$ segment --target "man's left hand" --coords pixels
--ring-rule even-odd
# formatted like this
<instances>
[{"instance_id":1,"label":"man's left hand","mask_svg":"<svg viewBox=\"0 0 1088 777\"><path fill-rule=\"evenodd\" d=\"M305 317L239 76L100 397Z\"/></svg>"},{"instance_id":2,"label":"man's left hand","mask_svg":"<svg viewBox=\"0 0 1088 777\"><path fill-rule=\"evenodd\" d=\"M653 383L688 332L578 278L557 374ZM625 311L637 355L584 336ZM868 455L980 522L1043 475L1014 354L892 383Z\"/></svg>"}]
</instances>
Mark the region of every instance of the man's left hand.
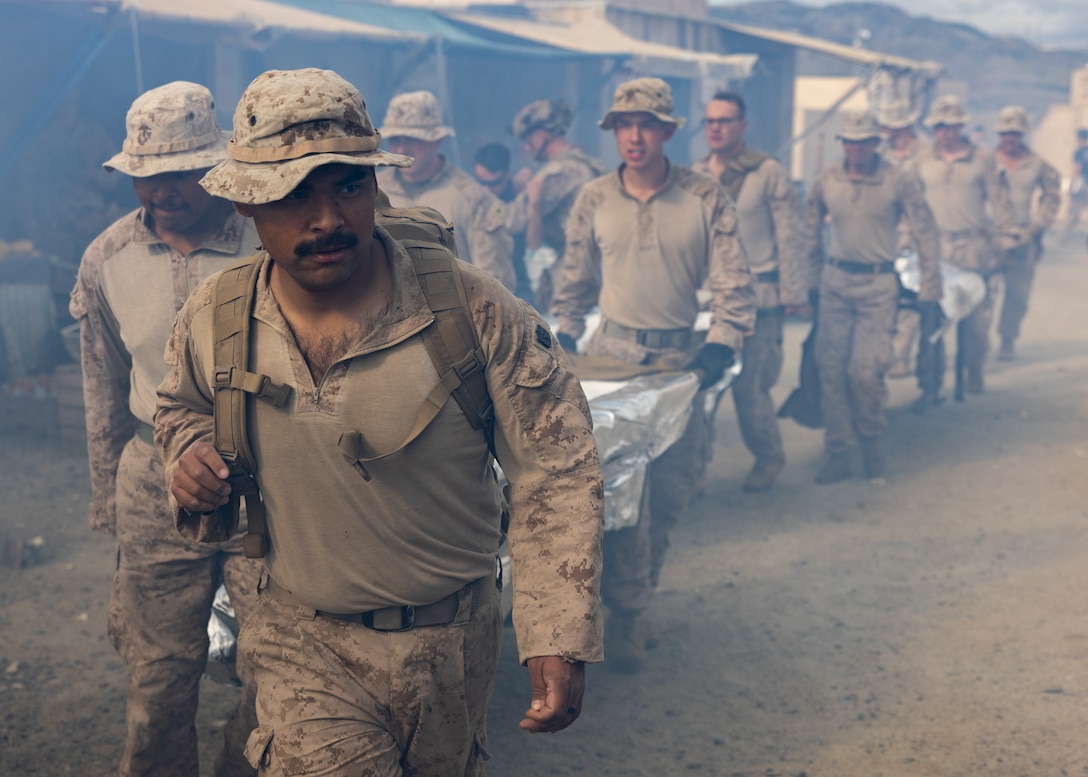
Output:
<instances>
[{"instance_id":1,"label":"man's left hand","mask_svg":"<svg viewBox=\"0 0 1088 777\"><path fill-rule=\"evenodd\" d=\"M583 662L570 663L557 656L528 658L527 665L530 672L532 691L532 702L518 728L534 733L554 733L565 729L580 715L585 687L585 666Z\"/></svg>"},{"instance_id":2,"label":"man's left hand","mask_svg":"<svg viewBox=\"0 0 1088 777\"><path fill-rule=\"evenodd\" d=\"M734 364L735 358L733 349L726 345L714 343L705 343L694 358L684 369L694 371L700 375L700 390L708 389L722 379L726 370Z\"/></svg>"}]
</instances>

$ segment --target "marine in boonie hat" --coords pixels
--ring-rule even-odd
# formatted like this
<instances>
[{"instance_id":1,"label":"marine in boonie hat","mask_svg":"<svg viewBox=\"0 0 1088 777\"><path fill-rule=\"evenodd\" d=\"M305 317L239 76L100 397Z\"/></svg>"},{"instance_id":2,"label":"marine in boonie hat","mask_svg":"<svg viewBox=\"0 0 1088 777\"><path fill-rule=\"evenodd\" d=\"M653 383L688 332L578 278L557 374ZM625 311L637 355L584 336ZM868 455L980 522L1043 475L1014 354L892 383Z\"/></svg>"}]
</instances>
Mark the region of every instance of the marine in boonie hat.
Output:
<instances>
[{"instance_id":1,"label":"marine in boonie hat","mask_svg":"<svg viewBox=\"0 0 1088 777\"><path fill-rule=\"evenodd\" d=\"M918 120L921 112L914 109L908 100L896 100L883 106L878 117L878 122L881 126L890 130L906 129L913 126Z\"/></svg>"},{"instance_id":2,"label":"marine in boonie hat","mask_svg":"<svg viewBox=\"0 0 1088 777\"><path fill-rule=\"evenodd\" d=\"M925 121L925 125L932 128L941 125L949 126L966 125L970 120L970 116L965 113L962 103L959 98L954 95L946 95L935 99L929 114Z\"/></svg>"},{"instance_id":3,"label":"marine in boonie hat","mask_svg":"<svg viewBox=\"0 0 1088 777\"><path fill-rule=\"evenodd\" d=\"M995 127L995 132L999 134L1004 133L1012 133L1027 134L1030 128L1030 123L1025 109L1020 106L1011 105L1003 107L998 115Z\"/></svg>"},{"instance_id":4,"label":"marine in boonie hat","mask_svg":"<svg viewBox=\"0 0 1088 777\"><path fill-rule=\"evenodd\" d=\"M380 151L381 136L371 123L364 100L357 89L333 71L308 68L288 71L271 70L261 74L249 84L239 101L234 117L234 133L227 150L227 159L206 174L200 183L210 194L244 204L264 204L282 199L293 190L317 167L330 164L409 167L412 163L411 157Z\"/></svg>"},{"instance_id":5,"label":"marine in boonie hat","mask_svg":"<svg viewBox=\"0 0 1088 777\"><path fill-rule=\"evenodd\" d=\"M529 103L519 110L512 121L511 132L518 140L525 140L527 136L537 129L543 129L551 134L559 136L565 135L573 119L573 111L570 105L566 100L558 99L541 99Z\"/></svg>"},{"instance_id":6,"label":"marine in boonie hat","mask_svg":"<svg viewBox=\"0 0 1088 777\"><path fill-rule=\"evenodd\" d=\"M835 138L839 140L856 142L871 139L880 139L882 135L881 128L869 112L844 112L842 126Z\"/></svg>"},{"instance_id":7,"label":"marine in boonie hat","mask_svg":"<svg viewBox=\"0 0 1088 777\"><path fill-rule=\"evenodd\" d=\"M380 132L385 138L406 137L431 142L455 135L454 129L444 124L441 109L435 95L428 91L417 91L396 95L390 102Z\"/></svg>"},{"instance_id":8,"label":"marine in boonie hat","mask_svg":"<svg viewBox=\"0 0 1088 777\"><path fill-rule=\"evenodd\" d=\"M611 130L614 126L614 120L618 114L643 112L651 114L660 121L675 125L677 129L683 128L685 121L684 117L673 116L674 104L671 89L667 83L661 79L652 77L642 77L621 84L615 92L612 106L598 124L602 130Z\"/></svg>"},{"instance_id":9,"label":"marine in boonie hat","mask_svg":"<svg viewBox=\"0 0 1088 777\"><path fill-rule=\"evenodd\" d=\"M133 177L143 178L169 172L182 172L211 168L226 159L228 135L218 126L213 96L205 86L188 81L175 81L148 91L136 98L126 115L126 136L121 151L103 164L104 169L119 171Z\"/></svg>"}]
</instances>

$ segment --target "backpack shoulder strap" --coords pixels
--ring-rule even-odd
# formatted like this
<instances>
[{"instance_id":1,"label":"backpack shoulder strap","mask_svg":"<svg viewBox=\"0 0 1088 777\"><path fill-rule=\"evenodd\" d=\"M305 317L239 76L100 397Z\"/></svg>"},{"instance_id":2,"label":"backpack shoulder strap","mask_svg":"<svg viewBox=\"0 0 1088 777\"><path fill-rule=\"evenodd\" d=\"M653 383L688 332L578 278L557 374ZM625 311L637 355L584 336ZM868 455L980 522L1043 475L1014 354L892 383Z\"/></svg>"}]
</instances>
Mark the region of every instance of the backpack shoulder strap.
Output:
<instances>
[{"instance_id":1,"label":"backpack shoulder strap","mask_svg":"<svg viewBox=\"0 0 1088 777\"><path fill-rule=\"evenodd\" d=\"M721 177L721 183L728 191L731 197L736 201L747 175L760 167L766 159L771 158L769 154L753 149L747 149L729 163Z\"/></svg>"},{"instance_id":2,"label":"backpack shoulder strap","mask_svg":"<svg viewBox=\"0 0 1088 777\"><path fill-rule=\"evenodd\" d=\"M275 383L267 376L248 372L251 317L260 262L256 254L234 263L216 279L213 298L214 374L213 415L214 421L213 444L230 469L229 479L232 489L230 502L223 508L228 537L238 525L240 500L245 498L248 529L243 544L246 557L262 558L268 550L263 504L255 476L257 465L249 443L247 420L247 393L282 408L290 395L291 387Z\"/></svg>"}]
</instances>

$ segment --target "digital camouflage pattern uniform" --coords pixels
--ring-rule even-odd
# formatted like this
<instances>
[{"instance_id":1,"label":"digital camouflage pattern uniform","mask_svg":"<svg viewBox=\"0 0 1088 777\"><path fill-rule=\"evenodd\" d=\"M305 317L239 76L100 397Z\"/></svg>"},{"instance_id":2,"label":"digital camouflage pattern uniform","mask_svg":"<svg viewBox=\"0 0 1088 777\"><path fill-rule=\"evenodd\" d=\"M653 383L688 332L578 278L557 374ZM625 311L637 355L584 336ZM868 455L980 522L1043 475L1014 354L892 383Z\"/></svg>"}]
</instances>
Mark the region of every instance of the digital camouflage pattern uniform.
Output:
<instances>
[{"instance_id":1,"label":"digital camouflage pattern uniform","mask_svg":"<svg viewBox=\"0 0 1088 777\"><path fill-rule=\"evenodd\" d=\"M759 463L785 461L775 405L770 393L780 374L783 358L784 307L804 305L808 300L809 269L805 259L801 200L785 167L772 157L766 156L755 169L742 175L736 185L735 202L741 240L752 276L756 300L756 315L753 333L743 341L743 370L730 387L743 442ZM693 171L712 176L706 159L693 166ZM719 180L729 190L730 169Z\"/></svg>"},{"instance_id":2,"label":"digital camouflage pattern uniform","mask_svg":"<svg viewBox=\"0 0 1088 777\"><path fill-rule=\"evenodd\" d=\"M391 302L373 327L315 383L268 282L272 259L262 252L252 317L251 368L292 389L286 407L254 402L248 425L266 507L270 544L260 605L239 636L239 650L257 678L259 726L250 737L247 753L262 775L481 775L486 757L486 713L496 670L502 629L495 579L504 508L486 441L451 397L412 442L386 458L360 461L398 448L440 377L420 334L433 320L409 254L379 226L374 232L391 265ZM494 449L509 484L509 544L515 571L513 616L521 660L556 655L589 662L602 660L600 594L603 487L587 402L565 356L540 316L480 269L459 263L471 316L485 357L486 384L495 410ZM246 89L234 119L253 129L234 137L253 157L270 156L270 162L226 162L204 178L206 188L251 203L280 199L326 157L347 164L407 164L408 158L379 151L359 92L329 70L265 72ZM174 367L160 387L156 432L171 476L182 452L212 435L213 332L211 282L197 289L179 316L167 355ZM399 626L405 605L424 610L451 603L447 620L402 631L373 631L360 614L394 608ZM197 540L223 530L213 519L176 511L180 532ZM312 143L337 143L341 154L308 153ZM360 448L349 457L336 442L347 432ZM283 126L314 128L307 136L285 137Z\"/></svg>"},{"instance_id":3,"label":"digital camouflage pattern uniform","mask_svg":"<svg viewBox=\"0 0 1088 777\"><path fill-rule=\"evenodd\" d=\"M994 208L997 243L1003 252L1004 294L998 325L1003 354L1011 355L1013 344L1019 337L1021 324L1026 313L1036 266L1041 258L1043 234L1053 223L1061 203L1061 176L1055 168L1033 152L1012 165L1008 164L999 154L995 154L997 177ZM996 132L1008 131L1026 134L1029 128L1026 113L1020 107L1008 106L999 114Z\"/></svg>"},{"instance_id":4,"label":"digital camouflage pattern uniform","mask_svg":"<svg viewBox=\"0 0 1088 777\"><path fill-rule=\"evenodd\" d=\"M585 184L606 172L604 165L577 147L568 145L563 150L547 159L533 176L543 180L539 204L543 226L543 240L556 254L555 268L561 264L566 242L565 231L570 212L576 197ZM517 139L524 140L537 129L543 129L554 137L562 137L568 129L573 116L567 102L560 100L537 100L523 107L514 118L511 131ZM528 193L524 190L507 206L506 227L511 234L524 234L528 228L530 220L530 206ZM548 268L539 282L534 296L538 308L545 311L548 307L554 290L554 282L551 276L552 268Z\"/></svg>"},{"instance_id":5,"label":"digital camouflage pattern uniform","mask_svg":"<svg viewBox=\"0 0 1088 777\"><path fill-rule=\"evenodd\" d=\"M1000 254L994 243L994 233L991 215L997 180L994 158L990 152L969 144L966 153L952 162L947 161L932 147L924 147L908 168L920 181L924 195L940 232L942 261L979 274L987 284L987 296L962 323L964 338L962 359L966 364L968 390L982 391L983 368L989 345L989 330L992 322L994 298L999 288ZM964 123L967 119L955 98L942 98L935 102L926 125Z\"/></svg>"},{"instance_id":6,"label":"digital camouflage pattern uniform","mask_svg":"<svg viewBox=\"0 0 1088 777\"><path fill-rule=\"evenodd\" d=\"M727 345L739 354L753 326L755 301L732 200L721 185L686 168L670 165L665 186L644 203L626 193L619 169L586 184L575 203L566 229L567 247L551 309L559 320L559 330L577 339L585 332L585 315L599 303L603 321L588 345L588 355L610 357L632 364L681 370L690 362L695 348L692 328L700 307L695 295L705 281L711 293L712 322L706 342ZM649 503L637 526L609 532L606 547L604 601L614 613L637 614L644 609L664 562L668 533L685 512L704 456L706 428L702 393L693 402L693 413L682 438L649 466Z\"/></svg>"},{"instance_id":7,"label":"digital camouflage pattern uniform","mask_svg":"<svg viewBox=\"0 0 1088 777\"><path fill-rule=\"evenodd\" d=\"M459 258L481 268L495 277L508 289L515 290L517 283L513 263L513 240L505 227L506 205L467 173L448 163L443 156L441 168L426 182L411 182L404 179L396 169L381 170L378 175L379 186L389 197L391 204L398 208L425 205L436 209L454 224ZM385 139L402 136L430 142L453 136L453 129L442 124L441 112L436 98L430 92L420 91L397 95L391 102L380 131Z\"/></svg>"},{"instance_id":8,"label":"digital camouflage pattern uniform","mask_svg":"<svg viewBox=\"0 0 1088 777\"><path fill-rule=\"evenodd\" d=\"M883 378L892 360L892 345L899 288L894 268L898 224L905 218L919 253L922 280L919 301L937 301L942 296L936 224L913 177L878 157L874 172L857 180L848 176L842 163L826 169L813 183L808 196L805 226L813 272L819 287L816 354L819 369L825 433L825 448L830 456L847 454L861 439L876 440L885 427L884 407L889 395ZM829 227L826 250L822 238L826 219ZM855 139L844 130L842 138Z\"/></svg>"},{"instance_id":9,"label":"digital camouflage pattern uniform","mask_svg":"<svg viewBox=\"0 0 1088 777\"><path fill-rule=\"evenodd\" d=\"M169 369L162 355L176 314L198 282L252 251L260 242L251 222L232 212L216 233L186 257L157 237L142 208L118 220L85 250L69 309L81 326L82 365L92 491L91 527L117 535L117 566L109 607L108 635L128 669L126 714L127 736L120 774L142 777L198 777L196 721L199 682L206 664L208 647L207 627L216 588L224 582L240 623L255 606L259 566L242 555L240 541L209 545L185 541L173 527L162 461L150 438L158 385ZM129 112L126 147L106 165L133 176L212 166L226 155L209 92L196 84L175 81L139 97ZM217 775L254 774L242 755L248 733L255 723L253 682L243 666L238 666L246 690L227 728L224 751L216 768ZM175 130L190 111L206 124L208 148L189 149L192 132ZM143 153L137 138L148 146L162 143L163 153Z\"/></svg>"}]
</instances>

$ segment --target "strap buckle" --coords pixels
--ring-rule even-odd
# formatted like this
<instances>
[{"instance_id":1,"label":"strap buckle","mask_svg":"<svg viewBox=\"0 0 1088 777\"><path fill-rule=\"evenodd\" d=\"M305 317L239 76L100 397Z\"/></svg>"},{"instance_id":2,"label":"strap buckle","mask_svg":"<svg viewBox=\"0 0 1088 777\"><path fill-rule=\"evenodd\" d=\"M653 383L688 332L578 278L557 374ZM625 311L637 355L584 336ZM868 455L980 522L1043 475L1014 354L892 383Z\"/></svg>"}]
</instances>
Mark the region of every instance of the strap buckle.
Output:
<instances>
[{"instance_id":1,"label":"strap buckle","mask_svg":"<svg viewBox=\"0 0 1088 777\"><path fill-rule=\"evenodd\" d=\"M365 627L375 631L397 633L411 630L415 625L415 606L408 605L397 608L384 608L380 610L366 612L361 615L361 622ZM398 626L387 626L385 615L395 609L401 618ZM375 618L376 613L380 614L381 623L376 623Z\"/></svg>"}]
</instances>

